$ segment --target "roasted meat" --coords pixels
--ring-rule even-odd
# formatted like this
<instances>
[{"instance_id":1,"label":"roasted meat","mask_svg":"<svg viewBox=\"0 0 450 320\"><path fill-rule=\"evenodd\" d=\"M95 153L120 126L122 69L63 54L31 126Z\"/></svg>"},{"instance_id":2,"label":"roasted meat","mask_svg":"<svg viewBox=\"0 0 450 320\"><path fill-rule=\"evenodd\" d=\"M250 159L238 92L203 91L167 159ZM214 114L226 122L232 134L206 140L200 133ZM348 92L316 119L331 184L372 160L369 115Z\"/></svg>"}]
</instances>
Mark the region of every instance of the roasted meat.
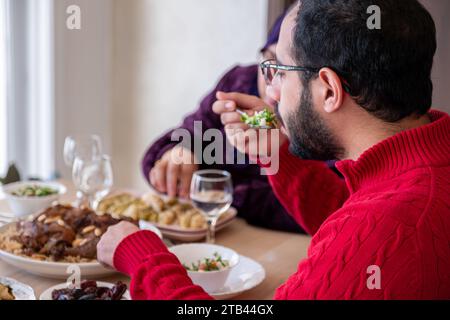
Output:
<instances>
[{"instance_id":1,"label":"roasted meat","mask_svg":"<svg viewBox=\"0 0 450 320\"><path fill-rule=\"evenodd\" d=\"M110 214L97 215L93 210L76 208L71 206L57 205L47 209L37 216L31 221L23 221L19 222L17 227L19 234L15 240L22 244L24 253L31 256L37 254L46 256L56 261L62 260L69 256L92 260L96 259L96 246L102 234L106 232L107 228L120 222L122 220L114 219Z\"/></svg>"}]
</instances>

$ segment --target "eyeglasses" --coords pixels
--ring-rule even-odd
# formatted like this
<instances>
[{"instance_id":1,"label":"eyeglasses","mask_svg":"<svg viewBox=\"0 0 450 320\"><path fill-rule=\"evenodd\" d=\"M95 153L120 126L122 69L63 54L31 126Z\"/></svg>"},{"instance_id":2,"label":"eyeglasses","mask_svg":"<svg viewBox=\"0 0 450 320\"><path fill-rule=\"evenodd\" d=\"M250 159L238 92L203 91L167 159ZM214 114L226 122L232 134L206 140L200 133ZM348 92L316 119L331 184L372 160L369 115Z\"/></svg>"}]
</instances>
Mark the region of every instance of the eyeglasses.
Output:
<instances>
[{"instance_id":1,"label":"eyeglasses","mask_svg":"<svg viewBox=\"0 0 450 320\"><path fill-rule=\"evenodd\" d=\"M271 85L273 80L276 76L279 70L288 71L296 71L312 73L318 73L321 68L306 67L298 66L292 66L277 64L275 59L270 59L262 62L260 65L261 70L267 85ZM341 76L341 82L342 80L344 90L350 94L350 87L347 82Z\"/></svg>"},{"instance_id":2,"label":"eyeglasses","mask_svg":"<svg viewBox=\"0 0 450 320\"><path fill-rule=\"evenodd\" d=\"M260 65L261 69L261 70L264 76L265 82L266 80L267 85L271 85L273 80L276 76L279 70L288 71L298 71L316 73L321 69L306 67L296 66L292 66L277 64L275 59L271 59L263 61Z\"/></svg>"}]
</instances>

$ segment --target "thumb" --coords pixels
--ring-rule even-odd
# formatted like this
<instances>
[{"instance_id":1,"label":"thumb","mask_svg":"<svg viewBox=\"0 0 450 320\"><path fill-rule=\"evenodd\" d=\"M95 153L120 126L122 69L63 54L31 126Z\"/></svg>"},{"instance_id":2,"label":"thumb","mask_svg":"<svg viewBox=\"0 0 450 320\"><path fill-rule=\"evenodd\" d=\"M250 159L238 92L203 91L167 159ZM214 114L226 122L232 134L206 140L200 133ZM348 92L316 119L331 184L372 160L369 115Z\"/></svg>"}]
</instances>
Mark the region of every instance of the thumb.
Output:
<instances>
[{"instance_id":1,"label":"thumb","mask_svg":"<svg viewBox=\"0 0 450 320\"><path fill-rule=\"evenodd\" d=\"M263 100L258 97L250 95L234 92L227 93L219 91L218 91L216 95L217 100L229 101L233 101L239 108L248 109L260 109L260 108L265 106L266 104Z\"/></svg>"}]
</instances>

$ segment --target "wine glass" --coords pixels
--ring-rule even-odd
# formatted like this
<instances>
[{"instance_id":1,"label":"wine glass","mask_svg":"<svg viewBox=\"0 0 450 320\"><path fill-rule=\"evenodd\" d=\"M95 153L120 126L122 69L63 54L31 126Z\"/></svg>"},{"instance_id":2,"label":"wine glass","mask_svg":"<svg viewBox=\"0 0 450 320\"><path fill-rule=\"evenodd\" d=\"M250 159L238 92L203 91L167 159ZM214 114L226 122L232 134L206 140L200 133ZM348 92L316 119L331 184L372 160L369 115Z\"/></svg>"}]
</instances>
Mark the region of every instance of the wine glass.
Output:
<instances>
[{"instance_id":1,"label":"wine glass","mask_svg":"<svg viewBox=\"0 0 450 320\"><path fill-rule=\"evenodd\" d=\"M101 156L102 152L102 146L100 137L96 135L82 134L75 136L70 136L66 137L64 145L64 161L66 165L72 168L75 158L88 159L93 159Z\"/></svg>"},{"instance_id":2,"label":"wine glass","mask_svg":"<svg viewBox=\"0 0 450 320\"><path fill-rule=\"evenodd\" d=\"M66 137L64 145L64 161L67 166L73 171L73 167L75 159L79 158L84 160L95 159L100 157L102 153L102 148L101 141L100 137L96 135L84 134L79 135ZM82 192L78 190L76 194L77 199L76 203L79 206L86 201Z\"/></svg>"},{"instance_id":3,"label":"wine glass","mask_svg":"<svg viewBox=\"0 0 450 320\"><path fill-rule=\"evenodd\" d=\"M191 183L190 197L195 206L202 212L207 222L207 235L206 239L207 243L215 243L215 228L220 215L227 211L231 206L233 199L233 189L231 176L230 172L218 170L201 170L194 173Z\"/></svg>"},{"instance_id":4,"label":"wine glass","mask_svg":"<svg viewBox=\"0 0 450 320\"><path fill-rule=\"evenodd\" d=\"M84 201L80 205L86 205L92 208L96 208L96 201L108 193L113 184L113 174L111 161L108 155L102 155L101 157L90 159L85 159L76 157L74 161L72 174L74 183L78 190L82 193Z\"/></svg>"}]
</instances>

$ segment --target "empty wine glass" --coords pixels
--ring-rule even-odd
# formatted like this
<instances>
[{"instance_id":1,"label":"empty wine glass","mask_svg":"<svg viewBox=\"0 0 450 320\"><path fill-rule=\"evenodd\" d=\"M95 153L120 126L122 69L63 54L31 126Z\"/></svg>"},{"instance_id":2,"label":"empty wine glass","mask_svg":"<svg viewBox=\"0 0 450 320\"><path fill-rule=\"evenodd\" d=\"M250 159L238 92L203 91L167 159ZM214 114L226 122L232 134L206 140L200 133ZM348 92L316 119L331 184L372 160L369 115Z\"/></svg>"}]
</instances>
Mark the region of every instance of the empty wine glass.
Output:
<instances>
[{"instance_id":1,"label":"empty wine glass","mask_svg":"<svg viewBox=\"0 0 450 320\"><path fill-rule=\"evenodd\" d=\"M67 166L73 171L73 167L75 159L78 158L85 160L95 159L100 157L102 154L102 146L100 137L96 135L86 134L78 134L80 135L66 137L64 145L64 161ZM77 199L76 201L76 205L79 206L86 202L83 193L79 190L77 190L76 195Z\"/></svg>"},{"instance_id":2,"label":"empty wine glass","mask_svg":"<svg viewBox=\"0 0 450 320\"><path fill-rule=\"evenodd\" d=\"M84 134L79 135L66 137L64 145L64 161L66 165L72 168L75 158L87 159L94 159L100 157L102 154L102 146L100 137L96 135Z\"/></svg>"},{"instance_id":3,"label":"empty wine glass","mask_svg":"<svg viewBox=\"0 0 450 320\"><path fill-rule=\"evenodd\" d=\"M90 159L75 158L73 166L73 181L78 190L82 193L84 201L80 205L86 205L92 208L96 208L96 201L108 193L113 184L113 174L111 160L107 155L102 155L100 158Z\"/></svg>"},{"instance_id":4,"label":"empty wine glass","mask_svg":"<svg viewBox=\"0 0 450 320\"><path fill-rule=\"evenodd\" d=\"M220 215L227 211L231 206L233 199L233 191L231 175L230 172L218 170L201 170L194 173L191 183L190 197L195 206L202 212L207 222L207 234L206 241L209 243L215 243L215 228Z\"/></svg>"}]
</instances>

